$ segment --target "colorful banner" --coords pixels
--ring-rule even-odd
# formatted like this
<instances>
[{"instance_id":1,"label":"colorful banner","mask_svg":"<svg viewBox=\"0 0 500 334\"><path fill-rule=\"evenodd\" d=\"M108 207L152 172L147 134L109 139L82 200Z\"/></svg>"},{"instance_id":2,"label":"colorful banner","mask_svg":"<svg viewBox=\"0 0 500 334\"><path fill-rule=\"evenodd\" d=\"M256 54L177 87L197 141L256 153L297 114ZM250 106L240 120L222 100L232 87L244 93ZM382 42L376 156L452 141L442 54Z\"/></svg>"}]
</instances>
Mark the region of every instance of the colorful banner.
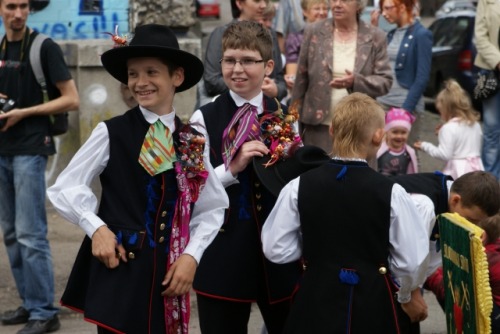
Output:
<instances>
[{"instance_id":1,"label":"colorful banner","mask_svg":"<svg viewBox=\"0 0 500 334\"><path fill-rule=\"evenodd\" d=\"M491 327L490 316L493 305L491 290L489 283L489 276L487 260L481 238L483 230L457 214L446 213L438 217L443 266L443 270L445 290L445 308L447 323L447 333L452 334L486 334L491 333Z\"/></svg>"}]
</instances>

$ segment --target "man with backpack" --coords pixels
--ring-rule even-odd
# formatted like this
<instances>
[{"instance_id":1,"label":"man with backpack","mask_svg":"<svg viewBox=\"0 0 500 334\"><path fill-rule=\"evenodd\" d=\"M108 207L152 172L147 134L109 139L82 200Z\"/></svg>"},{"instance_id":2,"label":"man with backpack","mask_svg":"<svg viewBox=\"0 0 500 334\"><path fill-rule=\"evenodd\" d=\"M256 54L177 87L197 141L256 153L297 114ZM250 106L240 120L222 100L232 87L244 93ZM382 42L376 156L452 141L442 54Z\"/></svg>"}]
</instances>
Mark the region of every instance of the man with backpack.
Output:
<instances>
[{"instance_id":1,"label":"man with backpack","mask_svg":"<svg viewBox=\"0 0 500 334\"><path fill-rule=\"evenodd\" d=\"M1 317L2 325L27 324L18 334L36 334L56 331L60 327L57 308L53 306L54 298L54 281L51 254L47 237L47 220L45 208L45 170L48 156L56 153L53 138L54 131L52 122L55 115L78 109L79 99L75 83L71 77L59 46L50 39L45 39L38 48L34 42L38 33L27 27L26 23L29 12L29 0L0 0L0 13L5 29L5 35L0 42L0 106L3 110L0 114L0 222L12 272L22 303L16 310L5 312ZM40 82L35 73L40 64L42 69L45 83Z\"/></svg>"}]
</instances>

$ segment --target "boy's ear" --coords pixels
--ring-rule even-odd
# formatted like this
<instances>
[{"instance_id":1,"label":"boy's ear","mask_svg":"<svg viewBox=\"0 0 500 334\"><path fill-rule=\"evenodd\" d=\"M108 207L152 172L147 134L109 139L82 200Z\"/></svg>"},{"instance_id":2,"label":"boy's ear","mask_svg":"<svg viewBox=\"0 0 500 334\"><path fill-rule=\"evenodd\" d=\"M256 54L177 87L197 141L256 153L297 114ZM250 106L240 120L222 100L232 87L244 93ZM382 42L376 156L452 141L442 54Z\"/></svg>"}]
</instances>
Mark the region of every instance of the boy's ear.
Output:
<instances>
[{"instance_id":1,"label":"boy's ear","mask_svg":"<svg viewBox=\"0 0 500 334\"><path fill-rule=\"evenodd\" d=\"M457 205L458 206L461 202L461 197L460 195L456 193L450 192L450 196L448 202L449 208L449 212L453 213L456 212Z\"/></svg>"},{"instance_id":2,"label":"boy's ear","mask_svg":"<svg viewBox=\"0 0 500 334\"><path fill-rule=\"evenodd\" d=\"M179 87L184 81L184 68L180 67L179 67L173 72L172 79L173 84L175 87Z\"/></svg>"},{"instance_id":3,"label":"boy's ear","mask_svg":"<svg viewBox=\"0 0 500 334\"><path fill-rule=\"evenodd\" d=\"M380 146L382 142L384 137L385 131L383 128L378 128L373 135L372 139L372 143L376 146Z\"/></svg>"},{"instance_id":4,"label":"boy's ear","mask_svg":"<svg viewBox=\"0 0 500 334\"><path fill-rule=\"evenodd\" d=\"M271 59L266 62L265 70L265 74L266 76L270 76L273 71L274 67L274 60Z\"/></svg>"}]
</instances>

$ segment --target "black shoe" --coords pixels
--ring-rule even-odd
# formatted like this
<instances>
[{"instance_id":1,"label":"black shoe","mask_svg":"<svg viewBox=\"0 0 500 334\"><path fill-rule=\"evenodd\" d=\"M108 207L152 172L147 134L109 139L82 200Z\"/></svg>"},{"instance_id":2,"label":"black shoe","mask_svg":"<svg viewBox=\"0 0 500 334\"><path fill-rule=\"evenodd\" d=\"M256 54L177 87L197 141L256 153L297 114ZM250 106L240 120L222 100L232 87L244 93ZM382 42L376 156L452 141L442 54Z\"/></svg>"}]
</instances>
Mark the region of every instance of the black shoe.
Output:
<instances>
[{"instance_id":1,"label":"black shoe","mask_svg":"<svg viewBox=\"0 0 500 334\"><path fill-rule=\"evenodd\" d=\"M18 324L27 323L29 318L29 313L26 309L22 307L19 307L15 310L7 311L3 313L1 317L3 326L4 325L14 325Z\"/></svg>"},{"instance_id":2,"label":"black shoe","mask_svg":"<svg viewBox=\"0 0 500 334\"><path fill-rule=\"evenodd\" d=\"M17 332L17 334L40 334L52 332L57 331L61 326L57 315L55 315L51 318L46 320L29 320L24 328Z\"/></svg>"}]
</instances>

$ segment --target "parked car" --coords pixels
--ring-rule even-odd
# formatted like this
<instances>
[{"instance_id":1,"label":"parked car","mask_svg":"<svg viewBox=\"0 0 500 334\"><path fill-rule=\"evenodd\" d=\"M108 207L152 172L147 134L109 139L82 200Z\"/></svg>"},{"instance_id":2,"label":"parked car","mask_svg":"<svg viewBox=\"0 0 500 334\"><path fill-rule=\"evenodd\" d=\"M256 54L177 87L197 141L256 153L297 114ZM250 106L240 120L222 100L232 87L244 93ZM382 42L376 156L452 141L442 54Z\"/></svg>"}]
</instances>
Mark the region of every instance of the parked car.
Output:
<instances>
[{"instance_id":1,"label":"parked car","mask_svg":"<svg viewBox=\"0 0 500 334\"><path fill-rule=\"evenodd\" d=\"M214 17L218 19L220 18L220 5L218 0L195 0L196 2L196 15L199 17Z\"/></svg>"},{"instance_id":2,"label":"parked car","mask_svg":"<svg viewBox=\"0 0 500 334\"><path fill-rule=\"evenodd\" d=\"M430 78L424 96L434 98L442 87L445 80L451 78L456 79L461 86L468 92L476 109L481 110L481 102L473 99L474 80L475 68L473 64L476 53L476 49L473 41L474 35L475 11L468 10L464 11L453 11L435 20L428 28L433 34L432 60Z\"/></svg>"},{"instance_id":3,"label":"parked car","mask_svg":"<svg viewBox=\"0 0 500 334\"><path fill-rule=\"evenodd\" d=\"M435 14L436 18L439 18L454 11L469 10L475 10L477 5L477 2L470 1L464 0L448 0L437 10Z\"/></svg>"}]
</instances>

